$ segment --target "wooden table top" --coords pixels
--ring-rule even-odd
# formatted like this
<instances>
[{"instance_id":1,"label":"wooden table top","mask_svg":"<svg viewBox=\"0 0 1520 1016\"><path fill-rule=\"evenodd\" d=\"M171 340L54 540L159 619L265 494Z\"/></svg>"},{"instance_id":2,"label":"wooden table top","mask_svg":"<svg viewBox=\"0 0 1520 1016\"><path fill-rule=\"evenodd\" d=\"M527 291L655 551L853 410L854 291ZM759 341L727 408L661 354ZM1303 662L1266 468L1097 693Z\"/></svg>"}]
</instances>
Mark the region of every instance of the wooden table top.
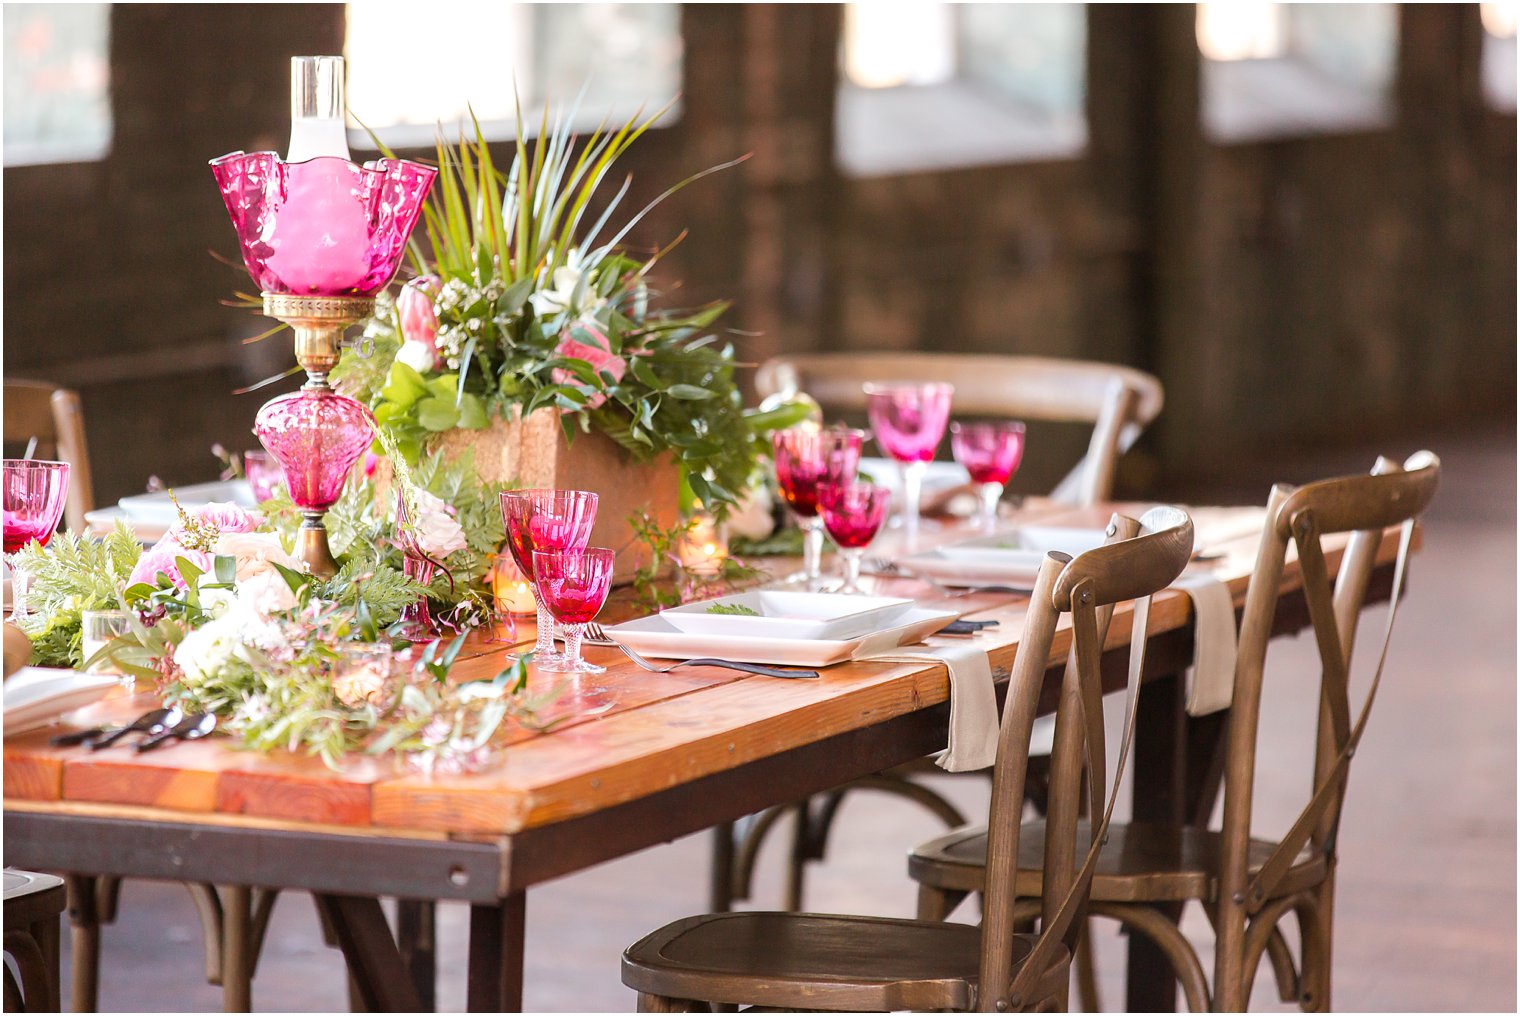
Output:
<instances>
[{"instance_id":1,"label":"wooden table top","mask_svg":"<svg viewBox=\"0 0 1520 1016\"><path fill-rule=\"evenodd\" d=\"M582 685L612 703L593 715L555 706L563 720L546 733L513 728L495 767L471 775L426 777L402 771L391 758L355 757L336 772L309 756L238 751L225 738L183 743L141 756L128 750L48 747L57 727L11 736L4 741L5 808L135 818L430 838L503 836L593 812L761 758L943 702L949 693L945 669L921 664L849 663L827 668L819 681L784 681L710 668L686 668L666 676L638 670L614 649L587 647L588 658L609 668ZM1239 605L1254 561L1261 509L1192 509L1205 566L1229 584ZM1006 673L1014 658L1027 598L1011 594L966 596L947 602L932 593L917 597L927 604L950 602L962 613L1001 622L972 638L989 651L995 672ZM1035 505L1012 520L1102 527L1115 507L1131 512L1142 506L1114 506L1076 511ZM111 698L72 717L85 726L126 720L157 704L149 694ZM1171 589L1155 597L1148 630L1152 635L1188 625L1192 608L1186 594ZM461 678L488 676L502 667L504 647L483 643L467 645L455 670ZM1122 645L1129 639L1128 605L1119 607L1108 645ZM928 587L905 578L879 588L897 595L922 594ZM1070 643L1064 618L1048 663L1064 660ZM1284 573L1284 589L1298 586L1296 564L1291 560ZM1329 564L1337 567L1340 547L1326 540ZM944 540L970 535L962 528L938 534ZM1396 541L1384 540L1382 558L1392 559Z\"/></svg>"}]
</instances>

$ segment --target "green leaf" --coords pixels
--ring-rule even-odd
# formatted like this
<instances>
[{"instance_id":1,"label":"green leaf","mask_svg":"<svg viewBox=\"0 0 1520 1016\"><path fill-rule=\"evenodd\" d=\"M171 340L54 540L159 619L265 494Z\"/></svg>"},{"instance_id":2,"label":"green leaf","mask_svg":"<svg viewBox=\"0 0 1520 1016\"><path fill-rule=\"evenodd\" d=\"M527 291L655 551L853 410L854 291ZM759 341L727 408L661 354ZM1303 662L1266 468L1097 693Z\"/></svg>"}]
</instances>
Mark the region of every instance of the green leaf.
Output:
<instances>
[{"instance_id":1,"label":"green leaf","mask_svg":"<svg viewBox=\"0 0 1520 1016\"><path fill-rule=\"evenodd\" d=\"M489 424L485 402L477 396L472 394L465 394L459 402L459 419L458 426L463 429L477 430L486 428Z\"/></svg>"},{"instance_id":2,"label":"green leaf","mask_svg":"<svg viewBox=\"0 0 1520 1016\"><path fill-rule=\"evenodd\" d=\"M417 424L430 431L439 432L451 429L458 424L461 416L460 409L454 405L451 398L441 398L431 396L417 403Z\"/></svg>"},{"instance_id":3,"label":"green leaf","mask_svg":"<svg viewBox=\"0 0 1520 1016\"><path fill-rule=\"evenodd\" d=\"M192 591L196 588L197 580L204 572L198 567L186 558L182 556L176 556L175 560L177 569L181 578Z\"/></svg>"},{"instance_id":4,"label":"green leaf","mask_svg":"<svg viewBox=\"0 0 1520 1016\"><path fill-rule=\"evenodd\" d=\"M675 398L690 401L704 401L716 397L716 392L689 384L680 383L672 385L665 392Z\"/></svg>"},{"instance_id":5,"label":"green leaf","mask_svg":"<svg viewBox=\"0 0 1520 1016\"><path fill-rule=\"evenodd\" d=\"M383 399L403 407L410 407L428 393L427 384L419 373L407 364L397 361L393 361L387 376L387 382L380 392Z\"/></svg>"}]
</instances>

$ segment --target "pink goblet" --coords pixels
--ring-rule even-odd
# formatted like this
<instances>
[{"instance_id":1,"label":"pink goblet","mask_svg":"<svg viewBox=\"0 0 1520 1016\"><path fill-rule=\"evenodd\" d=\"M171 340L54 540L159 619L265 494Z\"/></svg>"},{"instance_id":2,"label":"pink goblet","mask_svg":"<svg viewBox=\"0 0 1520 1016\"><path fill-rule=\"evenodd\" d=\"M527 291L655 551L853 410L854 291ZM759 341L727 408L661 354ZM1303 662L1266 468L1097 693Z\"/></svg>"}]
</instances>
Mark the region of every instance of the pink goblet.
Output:
<instances>
[{"instance_id":1,"label":"pink goblet","mask_svg":"<svg viewBox=\"0 0 1520 1016\"><path fill-rule=\"evenodd\" d=\"M843 593L860 593L859 582L861 559L865 549L876 536L885 520L890 503L890 490L871 483L853 481L840 484L824 484L819 489L819 500L824 526L838 547L845 564L844 584L835 591Z\"/></svg>"},{"instance_id":2,"label":"pink goblet","mask_svg":"<svg viewBox=\"0 0 1520 1016\"><path fill-rule=\"evenodd\" d=\"M877 442L886 453L901 465L905 506L905 528L908 545L914 545L920 524L920 496L923 476L944 434L949 417L953 385L937 382L871 382L864 385L868 413Z\"/></svg>"},{"instance_id":3,"label":"pink goblet","mask_svg":"<svg viewBox=\"0 0 1520 1016\"><path fill-rule=\"evenodd\" d=\"M448 574L442 563L422 549L416 538L404 491L398 491L396 533L403 555L403 571L406 576L425 586L430 584L438 570L443 569ZM424 592L403 609L391 633L412 642L430 642L441 635L440 624L431 616L428 593ZM450 575L449 581L452 588L453 579Z\"/></svg>"},{"instance_id":4,"label":"pink goblet","mask_svg":"<svg viewBox=\"0 0 1520 1016\"><path fill-rule=\"evenodd\" d=\"M245 478L249 481L255 503L262 503L274 497L277 489L284 479L282 470L277 461L266 451L246 451L243 456Z\"/></svg>"},{"instance_id":5,"label":"pink goblet","mask_svg":"<svg viewBox=\"0 0 1520 1016\"><path fill-rule=\"evenodd\" d=\"M599 498L595 492L572 490L531 489L504 492L499 496L509 551L518 567L533 585L537 608L537 637L532 659L541 666L552 666L562 658L554 650L554 619L547 606L534 569L534 552L540 550L581 550L587 546L595 519Z\"/></svg>"},{"instance_id":6,"label":"pink goblet","mask_svg":"<svg viewBox=\"0 0 1520 1016\"><path fill-rule=\"evenodd\" d=\"M1021 421L969 422L957 421L951 425L952 452L957 462L967 469L972 481L978 485L981 498L981 526L988 531L995 529L998 504L1008 481L1020 465L1025 444L1025 426Z\"/></svg>"},{"instance_id":7,"label":"pink goblet","mask_svg":"<svg viewBox=\"0 0 1520 1016\"><path fill-rule=\"evenodd\" d=\"M35 541L45 547L50 541L65 507L70 467L65 462L22 459L4 459L0 482L3 486L3 550L8 557ZM21 569L12 567L13 616L27 616L28 610L26 602L30 579Z\"/></svg>"},{"instance_id":8,"label":"pink goblet","mask_svg":"<svg viewBox=\"0 0 1520 1016\"><path fill-rule=\"evenodd\" d=\"M538 595L554 618L564 626L566 649L563 656L546 665L539 661L542 669L570 673L602 673L606 668L581 659L581 641L586 624L594 619L600 611L610 590L616 553L607 547L555 550L535 550L532 557Z\"/></svg>"},{"instance_id":9,"label":"pink goblet","mask_svg":"<svg viewBox=\"0 0 1520 1016\"><path fill-rule=\"evenodd\" d=\"M776 432L773 436L773 451L780 492L804 533L804 569L788 579L805 583L811 588L819 582L823 532L823 525L818 515L818 489L820 484L849 482L855 478L865 436L863 431L840 428L823 429L800 427Z\"/></svg>"}]
</instances>

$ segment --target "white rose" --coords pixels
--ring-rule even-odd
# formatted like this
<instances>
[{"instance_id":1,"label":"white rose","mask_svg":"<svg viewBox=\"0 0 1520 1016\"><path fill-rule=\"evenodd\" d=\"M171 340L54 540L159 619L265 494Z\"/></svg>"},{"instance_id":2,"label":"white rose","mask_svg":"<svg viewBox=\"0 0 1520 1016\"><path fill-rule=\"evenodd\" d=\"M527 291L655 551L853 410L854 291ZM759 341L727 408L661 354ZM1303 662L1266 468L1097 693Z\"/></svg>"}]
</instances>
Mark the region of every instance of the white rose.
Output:
<instances>
[{"instance_id":1,"label":"white rose","mask_svg":"<svg viewBox=\"0 0 1520 1016\"><path fill-rule=\"evenodd\" d=\"M421 374L425 374L434 370L436 359L435 350L424 343L407 341L403 343L394 360L409 366Z\"/></svg>"},{"instance_id":2,"label":"white rose","mask_svg":"<svg viewBox=\"0 0 1520 1016\"><path fill-rule=\"evenodd\" d=\"M234 557L236 564L236 579L240 582L262 572L272 571L275 563L299 571L305 570L302 562L288 554L284 549L277 534L252 532L248 533L224 534L218 537L212 549L213 555Z\"/></svg>"},{"instance_id":3,"label":"white rose","mask_svg":"<svg viewBox=\"0 0 1520 1016\"><path fill-rule=\"evenodd\" d=\"M202 610L213 619L222 618L233 608L238 598L238 593L226 588L211 588L215 583L214 573L202 576L198 589L198 598Z\"/></svg>"},{"instance_id":4,"label":"white rose","mask_svg":"<svg viewBox=\"0 0 1520 1016\"><path fill-rule=\"evenodd\" d=\"M261 620L273 613L290 609L296 606L298 600L283 576L271 567L237 583L236 602Z\"/></svg>"},{"instance_id":5,"label":"white rose","mask_svg":"<svg viewBox=\"0 0 1520 1016\"><path fill-rule=\"evenodd\" d=\"M222 619L214 620L188 633L175 649L174 660L183 672L186 685L198 685L212 679L224 668L238 657L238 652L242 647L237 635L237 619L229 616Z\"/></svg>"},{"instance_id":6,"label":"white rose","mask_svg":"<svg viewBox=\"0 0 1520 1016\"><path fill-rule=\"evenodd\" d=\"M462 528L450 513L448 505L440 498L423 489L415 488L408 510L417 516L409 520L412 534L421 550L428 555L441 560L456 551L466 548L466 542Z\"/></svg>"}]
</instances>

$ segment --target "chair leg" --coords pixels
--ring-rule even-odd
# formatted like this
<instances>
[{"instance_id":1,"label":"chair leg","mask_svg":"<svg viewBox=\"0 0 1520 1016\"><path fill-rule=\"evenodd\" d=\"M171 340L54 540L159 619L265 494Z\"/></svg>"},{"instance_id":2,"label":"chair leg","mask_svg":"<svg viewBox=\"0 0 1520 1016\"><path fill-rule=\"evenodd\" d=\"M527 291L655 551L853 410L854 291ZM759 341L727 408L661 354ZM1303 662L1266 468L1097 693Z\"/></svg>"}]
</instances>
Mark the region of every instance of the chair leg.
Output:
<instances>
[{"instance_id":1,"label":"chair leg","mask_svg":"<svg viewBox=\"0 0 1520 1016\"><path fill-rule=\"evenodd\" d=\"M1193 1012L1209 1012L1210 1004L1207 980L1200 961L1176 923L1163 911L1152 905L1104 903L1093 902L1090 911L1091 915L1108 917L1117 920L1132 932L1139 932L1158 947L1168 962L1176 979L1181 985L1189 1010Z\"/></svg>"},{"instance_id":2,"label":"chair leg","mask_svg":"<svg viewBox=\"0 0 1520 1016\"><path fill-rule=\"evenodd\" d=\"M716 913L728 912L732 907L734 896L736 853L734 837L735 825L731 822L717 824L711 831L712 840L710 866L709 911Z\"/></svg>"},{"instance_id":3,"label":"chair leg","mask_svg":"<svg viewBox=\"0 0 1520 1016\"><path fill-rule=\"evenodd\" d=\"M1089 917L1084 922L1076 944L1074 959L1074 969L1078 998L1084 1012L1090 1013L1102 1012L1099 995L1092 942L1092 921Z\"/></svg>"},{"instance_id":4,"label":"chair leg","mask_svg":"<svg viewBox=\"0 0 1520 1016\"><path fill-rule=\"evenodd\" d=\"M1331 1012L1331 983L1334 893L1334 875L1333 871L1315 893L1313 907L1299 908L1298 913L1302 943L1300 1008L1308 1012Z\"/></svg>"},{"instance_id":5,"label":"chair leg","mask_svg":"<svg viewBox=\"0 0 1520 1016\"><path fill-rule=\"evenodd\" d=\"M944 921L969 894L964 891L942 889L934 886L919 884L916 919L923 921Z\"/></svg>"}]
</instances>

